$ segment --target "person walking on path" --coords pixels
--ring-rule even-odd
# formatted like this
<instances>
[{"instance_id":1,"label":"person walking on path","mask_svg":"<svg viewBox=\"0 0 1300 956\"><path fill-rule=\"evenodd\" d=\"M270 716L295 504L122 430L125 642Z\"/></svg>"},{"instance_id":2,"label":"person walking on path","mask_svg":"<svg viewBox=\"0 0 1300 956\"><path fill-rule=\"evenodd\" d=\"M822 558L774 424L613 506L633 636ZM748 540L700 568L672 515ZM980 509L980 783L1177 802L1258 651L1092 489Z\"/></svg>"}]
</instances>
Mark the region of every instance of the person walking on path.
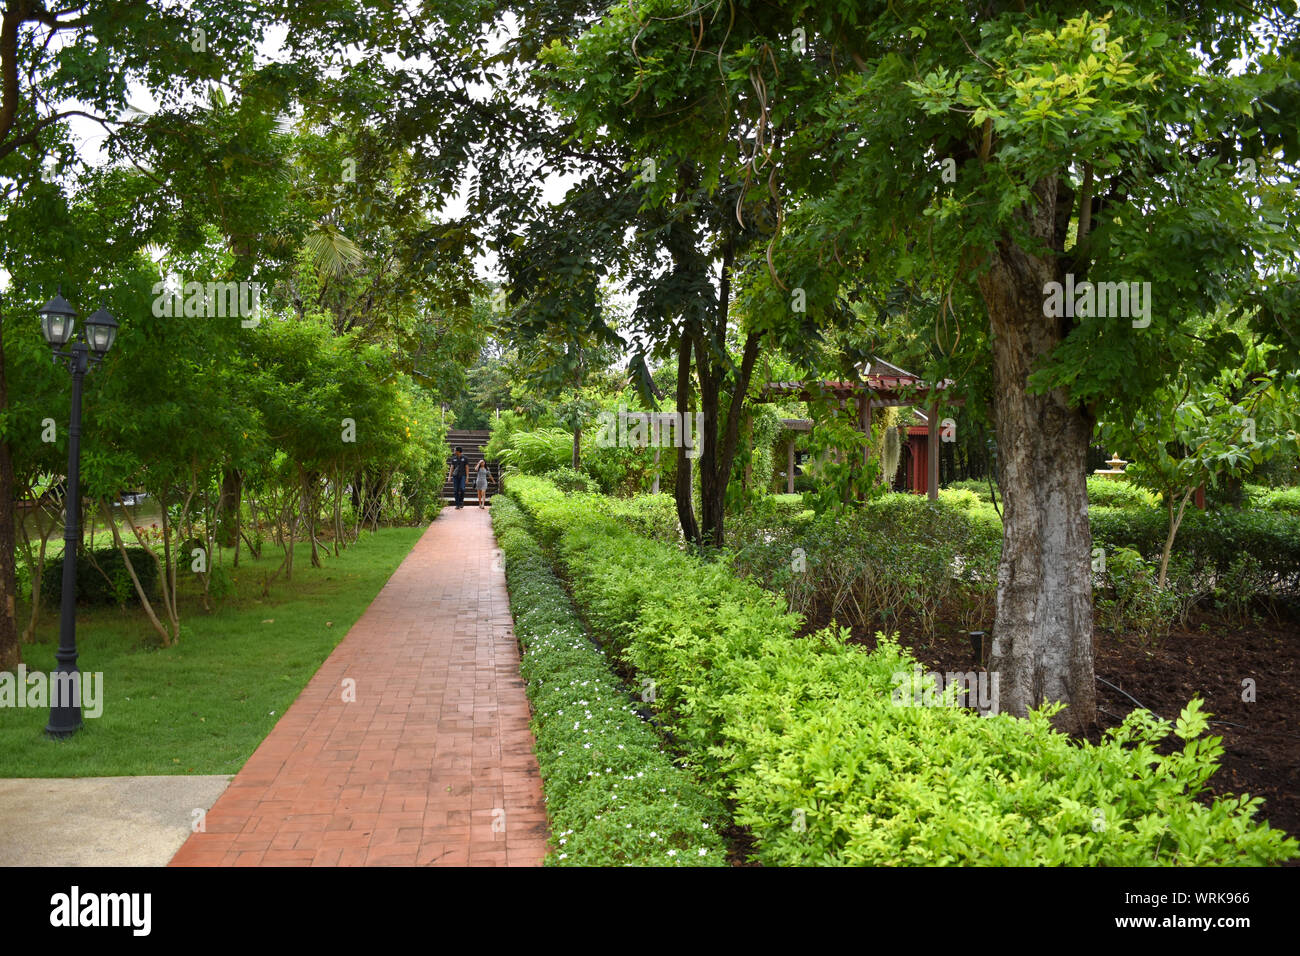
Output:
<instances>
[{"instance_id":1,"label":"person walking on path","mask_svg":"<svg viewBox=\"0 0 1300 956\"><path fill-rule=\"evenodd\" d=\"M476 467L476 488L478 499L478 505L481 510L485 507L485 496L488 486L488 482L491 478L490 471L485 460L480 459Z\"/></svg>"},{"instance_id":2,"label":"person walking on path","mask_svg":"<svg viewBox=\"0 0 1300 956\"><path fill-rule=\"evenodd\" d=\"M463 456L461 446L455 446L450 475L453 483L455 503L455 508L459 510L463 508L464 495L466 486L468 460Z\"/></svg>"}]
</instances>

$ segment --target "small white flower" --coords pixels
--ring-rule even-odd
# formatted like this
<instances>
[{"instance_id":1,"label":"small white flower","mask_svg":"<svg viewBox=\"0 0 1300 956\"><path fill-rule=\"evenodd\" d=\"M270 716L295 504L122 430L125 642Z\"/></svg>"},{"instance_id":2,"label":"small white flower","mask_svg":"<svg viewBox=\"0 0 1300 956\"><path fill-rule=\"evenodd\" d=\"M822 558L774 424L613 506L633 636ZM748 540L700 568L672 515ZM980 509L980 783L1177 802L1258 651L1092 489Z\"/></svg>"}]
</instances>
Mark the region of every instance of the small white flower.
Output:
<instances>
[{"instance_id":1,"label":"small white flower","mask_svg":"<svg viewBox=\"0 0 1300 956\"><path fill-rule=\"evenodd\" d=\"M671 857L675 857L677 853L677 849L668 849L667 854Z\"/></svg>"},{"instance_id":2,"label":"small white flower","mask_svg":"<svg viewBox=\"0 0 1300 956\"><path fill-rule=\"evenodd\" d=\"M701 848L698 852L699 856L704 856L707 854L707 850L705 848Z\"/></svg>"}]
</instances>

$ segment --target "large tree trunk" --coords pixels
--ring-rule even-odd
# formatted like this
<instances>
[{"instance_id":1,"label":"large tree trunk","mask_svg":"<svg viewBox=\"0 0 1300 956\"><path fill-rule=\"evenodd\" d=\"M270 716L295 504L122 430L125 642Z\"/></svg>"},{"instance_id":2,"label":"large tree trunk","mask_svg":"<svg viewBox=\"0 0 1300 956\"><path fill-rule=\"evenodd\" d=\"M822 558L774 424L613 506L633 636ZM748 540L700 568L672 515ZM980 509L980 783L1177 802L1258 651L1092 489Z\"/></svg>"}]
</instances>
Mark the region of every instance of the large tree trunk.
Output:
<instances>
[{"instance_id":1,"label":"large tree trunk","mask_svg":"<svg viewBox=\"0 0 1300 956\"><path fill-rule=\"evenodd\" d=\"M1067 708L1054 720L1058 728L1076 733L1095 724L1096 712L1092 635L1091 543L1085 482L1091 422L1086 412L1072 404L1064 391L1030 395L1026 379L1038 362L1060 342L1068 328L1061 319L1043 317L1044 285L1061 279L1056 262L1030 255L1005 238L997 246L988 269L978 282L990 316L994 365L994 414L998 443L998 479L1004 494L1004 530L990 671L1000 673L1001 710L1021 716L1046 702L1061 701ZM1036 207L1023 212L1032 235L1051 245L1054 239L1057 180L1051 176L1035 186Z\"/></svg>"},{"instance_id":2,"label":"large tree trunk","mask_svg":"<svg viewBox=\"0 0 1300 956\"><path fill-rule=\"evenodd\" d=\"M703 541L717 547L725 545L725 497L739 442L745 397L758 355L760 337L752 332L747 335L739 368L733 370L712 358L713 354L725 354L731 284L732 248L729 242L723 258L717 306L713 322L711 343L705 341L705 334L697 325L695 350L702 411L702 452L698 461L701 477L701 536ZM731 383L725 431L721 427L721 398L723 383L729 379Z\"/></svg>"}]
</instances>

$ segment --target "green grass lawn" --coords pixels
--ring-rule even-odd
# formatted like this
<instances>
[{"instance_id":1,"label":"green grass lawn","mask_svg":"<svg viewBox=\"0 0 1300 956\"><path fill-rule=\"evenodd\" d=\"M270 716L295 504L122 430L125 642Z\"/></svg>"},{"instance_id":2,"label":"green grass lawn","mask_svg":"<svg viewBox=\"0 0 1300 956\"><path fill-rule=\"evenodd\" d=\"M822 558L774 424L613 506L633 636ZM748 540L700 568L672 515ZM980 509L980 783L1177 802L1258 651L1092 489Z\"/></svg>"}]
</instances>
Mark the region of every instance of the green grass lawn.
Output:
<instances>
[{"instance_id":1,"label":"green grass lawn","mask_svg":"<svg viewBox=\"0 0 1300 956\"><path fill-rule=\"evenodd\" d=\"M49 709L0 708L0 777L71 777L117 775L235 773L246 761L415 544L425 527L384 529L365 534L337 558L322 555L323 568L311 568L309 545L298 545L292 582L277 579L266 599L261 598L262 580L276 569L284 552L268 541L260 561L249 561L246 552L235 575L235 591L220 608L204 614L191 577L180 590L181 639L166 649L139 607L78 608L79 669L104 674L103 713L71 738L51 741L43 733ZM35 642L22 648L27 670L49 672L55 667L58 607L45 609ZM19 606L19 621L26 622L27 608Z\"/></svg>"}]
</instances>

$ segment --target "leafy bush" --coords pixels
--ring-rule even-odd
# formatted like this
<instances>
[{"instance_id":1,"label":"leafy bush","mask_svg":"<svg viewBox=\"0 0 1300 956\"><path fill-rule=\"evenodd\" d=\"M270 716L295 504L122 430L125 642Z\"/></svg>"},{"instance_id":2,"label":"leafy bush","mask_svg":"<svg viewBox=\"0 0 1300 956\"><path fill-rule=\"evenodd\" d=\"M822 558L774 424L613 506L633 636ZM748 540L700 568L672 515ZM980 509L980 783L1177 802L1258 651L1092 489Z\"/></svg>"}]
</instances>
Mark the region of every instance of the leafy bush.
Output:
<instances>
[{"instance_id":1,"label":"leafy bush","mask_svg":"<svg viewBox=\"0 0 1300 956\"><path fill-rule=\"evenodd\" d=\"M808 639L796 639L801 620L754 582L737 577L727 563L703 561L678 549L641 538L576 496L567 498L545 482L523 477L509 489L543 537L553 542L583 613L601 639L659 690L653 705L698 774L716 796L734 801L736 821L752 828L758 858L766 864L941 865L1040 865L1263 864L1296 857L1297 842L1253 819L1259 798L1220 797L1207 804L1197 801L1223 750L1217 738L1200 738L1207 725L1198 700L1188 705L1175 725L1136 710L1098 745L1078 743L1050 727L1051 708L1023 720L1002 714L982 718L957 707L896 704L894 690L918 665L897 643L881 635L875 652L846 644L844 632L829 628ZM1171 731L1184 742L1166 755L1157 751Z\"/></svg>"},{"instance_id":2,"label":"leafy bush","mask_svg":"<svg viewBox=\"0 0 1300 956\"><path fill-rule=\"evenodd\" d=\"M801 495L805 493L815 493L820 489L821 484L815 476L806 473L802 473L795 476L794 486L795 492Z\"/></svg>"},{"instance_id":3,"label":"leafy bush","mask_svg":"<svg viewBox=\"0 0 1300 956\"><path fill-rule=\"evenodd\" d=\"M501 454L509 448L512 437L515 433L526 429L526 424L523 416L513 411L508 410L499 414L489 425L490 433L489 439L483 450L484 457L490 461L499 461Z\"/></svg>"},{"instance_id":4,"label":"leafy bush","mask_svg":"<svg viewBox=\"0 0 1300 956\"><path fill-rule=\"evenodd\" d=\"M506 559L506 570L517 636L524 648L521 671L533 709L533 726L552 836L548 864L582 866L630 865L721 866L727 861L719 830L725 818L720 804L706 796L686 772L674 766L663 750L656 732L638 716L635 705L613 675L602 653L588 640L569 599L524 524L523 517L509 499L501 495L492 508L493 525Z\"/></svg>"},{"instance_id":5,"label":"leafy bush","mask_svg":"<svg viewBox=\"0 0 1300 956\"><path fill-rule=\"evenodd\" d=\"M963 511L971 511L980 507L986 502L980 496L971 490L947 488L938 490L938 499Z\"/></svg>"},{"instance_id":6,"label":"leafy bush","mask_svg":"<svg viewBox=\"0 0 1300 956\"><path fill-rule=\"evenodd\" d=\"M582 464L585 470L597 481L600 491L609 495L625 497L647 491L652 485L654 473L654 449L623 446L602 446L597 442L602 427L594 424L583 432ZM661 449L659 468L661 487L672 488L676 468L676 448Z\"/></svg>"},{"instance_id":7,"label":"leafy bush","mask_svg":"<svg viewBox=\"0 0 1300 956\"><path fill-rule=\"evenodd\" d=\"M1106 554L1102 594L1095 596L1097 623L1116 632L1133 632L1152 638L1167 636L1171 622L1181 613L1180 590L1176 584L1177 575L1172 576L1165 589L1158 586L1158 562L1146 559L1137 551L1130 548L1117 548Z\"/></svg>"},{"instance_id":8,"label":"leafy bush","mask_svg":"<svg viewBox=\"0 0 1300 956\"><path fill-rule=\"evenodd\" d=\"M1300 514L1300 486L1269 489L1252 486L1247 489L1250 494L1249 499L1250 507L1263 510L1287 512L1294 514Z\"/></svg>"},{"instance_id":9,"label":"leafy bush","mask_svg":"<svg viewBox=\"0 0 1300 956\"><path fill-rule=\"evenodd\" d=\"M1000 524L969 492L956 492L934 502L913 494L886 494L851 512L781 525L739 523L734 533L733 567L786 597L788 610L806 614L816 605L840 620L866 628L893 630L903 614L913 616L927 633L932 633L941 616L957 616L969 630L991 625L1001 541Z\"/></svg>"},{"instance_id":10,"label":"leafy bush","mask_svg":"<svg viewBox=\"0 0 1300 956\"><path fill-rule=\"evenodd\" d=\"M771 494L761 496L750 510L752 517L762 520L774 520L782 523L796 518L807 511L802 494Z\"/></svg>"},{"instance_id":11,"label":"leafy bush","mask_svg":"<svg viewBox=\"0 0 1300 956\"><path fill-rule=\"evenodd\" d=\"M1125 508L1154 508L1160 505L1159 497L1147 490L1122 479L1112 480L1090 474L1087 478L1087 494L1090 506Z\"/></svg>"},{"instance_id":12,"label":"leafy bush","mask_svg":"<svg viewBox=\"0 0 1300 956\"><path fill-rule=\"evenodd\" d=\"M516 431L509 436L507 447L499 453L499 460L521 474L540 475L572 464L573 435L563 429L547 428L534 431Z\"/></svg>"},{"instance_id":13,"label":"leafy bush","mask_svg":"<svg viewBox=\"0 0 1300 956\"><path fill-rule=\"evenodd\" d=\"M590 477L569 467L563 467L547 472L543 477L554 484L561 490L567 493L579 492L584 493L596 493L600 490L597 482Z\"/></svg>"},{"instance_id":14,"label":"leafy bush","mask_svg":"<svg viewBox=\"0 0 1300 956\"><path fill-rule=\"evenodd\" d=\"M990 492L988 479L964 479L948 483L940 492L941 499L944 491L967 491L977 496L982 503L991 504L992 498ZM995 480L992 485L998 496L999 503L1001 500L1001 493Z\"/></svg>"},{"instance_id":15,"label":"leafy bush","mask_svg":"<svg viewBox=\"0 0 1300 956\"><path fill-rule=\"evenodd\" d=\"M661 493L656 495L645 494L626 499L597 499L598 503L630 530L657 541L674 544L681 540L680 522L677 515L675 499L670 495Z\"/></svg>"},{"instance_id":16,"label":"leafy bush","mask_svg":"<svg viewBox=\"0 0 1300 956\"><path fill-rule=\"evenodd\" d=\"M92 557L84 551L77 554L77 603L97 605L139 604L139 597L121 554L116 547L95 550ZM133 546L126 548L132 567L149 597L153 599L157 597L158 567L149 551L143 547ZM62 561L46 565L41 582L42 601L48 606L56 606L61 602L62 588Z\"/></svg>"},{"instance_id":17,"label":"leafy bush","mask_svg":"<svg viewBox=\"0 0 1300 956\"><path fill-rule=\"evenodd\" d=\"M1216 577L1225 576L1236 566L1234 586L1247 595L1273 597L1300 592L1300 516L1267 511L1201 511L1189 508L1180 525L1174 551L1194 575ZM1162 509L1117 508L1090 508L1090 518L1094 547L1102 547L1108 556L1120 547L1132 547L1148 560L1158 560L1168 532L1168 517ZM1239 559L1246 554L1256 560L1247 568Z\"/></svg>"}]
</instances>

